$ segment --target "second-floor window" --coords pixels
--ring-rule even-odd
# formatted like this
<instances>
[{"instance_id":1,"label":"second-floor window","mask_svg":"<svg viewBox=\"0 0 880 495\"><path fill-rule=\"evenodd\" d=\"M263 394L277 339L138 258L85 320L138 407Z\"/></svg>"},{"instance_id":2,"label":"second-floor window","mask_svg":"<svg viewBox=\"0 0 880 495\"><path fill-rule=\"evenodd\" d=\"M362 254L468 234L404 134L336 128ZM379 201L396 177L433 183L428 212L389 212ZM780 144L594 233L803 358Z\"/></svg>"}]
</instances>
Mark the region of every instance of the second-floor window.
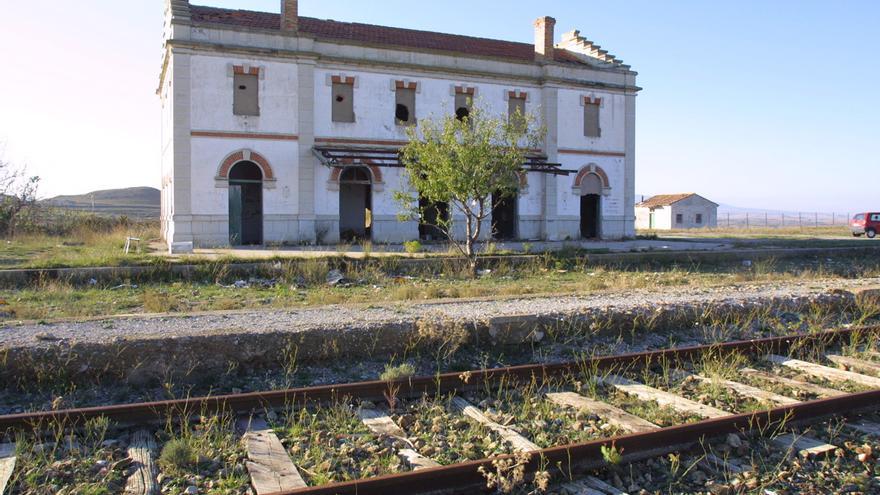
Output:
<instances>
[{"instance_id":1,"label":"second-floor window","mask_svg":"<svg viewBox=\"0 0 880 495\"><path fill-rule=\"evenodd\" d=\"M234 115L249 116L259 116L259 78L258 74L248 73L241 73L241 71L236 71L233 78L233 111Z\"/></svg>"},{"instance_id":2,"label":"second-floor window","mask_svg":"<svg viewBox=\"0 0 880 495\"><path fill-rule=\"evenodd\" d=\"M475 94L474 88L470 88L456 87L454 106L455 104L455 115L457 119L462 120L470 116L471 111Z\"/></svg>"},{"instance_id":3,"label":"second-floor window","mask_svg":"<svg viewBox=\"0 0 880 495\"><path fill-rule=\"evenodd\" d=\"M355 116L353 103L354 91L354 86L353 82L332 82L332 99L331 103L332 113L332 122L350 123L355 122Z\"/></svg>"},{"instance_id":4,"label":"second-floor window","mask_svg":"<svg viewBox=\"0 0 880 495\"><path fill-rule=\"evenodd\" d=\"M526 111L526 98L524 94L523 96L519 97L514 96L510 96L508 102L508 113L509 121L513 122L515 118L525 119Z\"/></svg>"},{"instance_id":5,"label":"second-floor window","mask_svg":"<svg viewBox=\"0 0 880 495\"><path fill-rule=\"evenodd\" d=\"M404 88L398 87L396 90L395 120L398 125L411 125L416 123L416 90L411 88Z\"/></svg>"},{"instance_id":6,"label":"second-floor window","mask_svg":"<svg viewBox=\"0 0 880 495\"><path fill-rule=\"evenodd\" d=\"M601 100L595 100L585 99L584 106L584 135L587 137L601 137L600 116Z\"/></svg>"}]
</instances>

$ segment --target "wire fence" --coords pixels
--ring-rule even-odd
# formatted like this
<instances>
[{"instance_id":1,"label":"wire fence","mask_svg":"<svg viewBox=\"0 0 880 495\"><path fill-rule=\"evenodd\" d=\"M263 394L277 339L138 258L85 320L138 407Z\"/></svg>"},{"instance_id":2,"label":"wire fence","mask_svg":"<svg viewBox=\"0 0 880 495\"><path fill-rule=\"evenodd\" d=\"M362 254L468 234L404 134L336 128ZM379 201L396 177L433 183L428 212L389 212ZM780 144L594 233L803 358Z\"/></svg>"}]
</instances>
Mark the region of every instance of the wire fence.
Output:
<instances>
[{"instance_id":1,"label":"wire fence","mask_svg":"<svg viewBox=\"0 0 880 495\"><path fill-rule=\"evenodd\" d=\"M841 226L848 226L852 217L851 213L803 212L781 212L777 213L769 212L729 212L719 211L717 217L717 227L722 228L810 228Z\"/></svg>"}]
</instances>

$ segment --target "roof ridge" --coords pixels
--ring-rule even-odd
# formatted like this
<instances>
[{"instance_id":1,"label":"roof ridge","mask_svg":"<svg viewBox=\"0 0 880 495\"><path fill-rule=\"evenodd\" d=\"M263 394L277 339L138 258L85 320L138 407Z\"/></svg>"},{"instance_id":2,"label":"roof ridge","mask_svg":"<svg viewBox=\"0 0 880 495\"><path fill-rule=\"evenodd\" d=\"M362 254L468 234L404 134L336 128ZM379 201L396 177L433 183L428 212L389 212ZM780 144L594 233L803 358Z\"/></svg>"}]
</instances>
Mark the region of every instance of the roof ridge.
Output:
<instances>
[{"instance_id":1,"label":"roof ridge","mask_svg":"<svg viewBox=\"0 0 880 495\"><path fill-rule=\"evenodd\" d=\"M532 47L532 43L487 37L427 30L428 29L418 29L360 22L347 21L343 21L332 19L325 19L308 16L301 16L298 18L313 21L363 27L391 29L405 31L412 33L430 34L466 38L474 40L514 44L526 47ZM246 9L239 9L202 5L192 4L190 8L215 10L216 12L259 14L257 15L280 17L280 13L262 11Z\"/></svg>"}]
</instances>

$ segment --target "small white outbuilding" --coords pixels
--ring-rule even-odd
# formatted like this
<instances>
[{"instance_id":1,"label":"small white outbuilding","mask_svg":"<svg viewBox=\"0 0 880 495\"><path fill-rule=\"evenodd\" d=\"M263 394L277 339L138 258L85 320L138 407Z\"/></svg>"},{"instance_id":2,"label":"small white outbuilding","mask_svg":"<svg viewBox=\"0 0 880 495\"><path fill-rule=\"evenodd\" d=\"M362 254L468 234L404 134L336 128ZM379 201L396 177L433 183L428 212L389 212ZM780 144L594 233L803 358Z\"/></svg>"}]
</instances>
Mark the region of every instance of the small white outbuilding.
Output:
<instances>
[{"instance_id":1,"label":"small white outbuilding","mask_svg":"<svg viewBox=\"0 0 880 495\"><path fill-rule=\"evenodd\" d=\"M635 205L636 221L636 229L663 230L704 228L706 227L713 228L717 227L717 209L719 205L705 198L694 193L656 195Z\"/></svg>"}]
</instances>

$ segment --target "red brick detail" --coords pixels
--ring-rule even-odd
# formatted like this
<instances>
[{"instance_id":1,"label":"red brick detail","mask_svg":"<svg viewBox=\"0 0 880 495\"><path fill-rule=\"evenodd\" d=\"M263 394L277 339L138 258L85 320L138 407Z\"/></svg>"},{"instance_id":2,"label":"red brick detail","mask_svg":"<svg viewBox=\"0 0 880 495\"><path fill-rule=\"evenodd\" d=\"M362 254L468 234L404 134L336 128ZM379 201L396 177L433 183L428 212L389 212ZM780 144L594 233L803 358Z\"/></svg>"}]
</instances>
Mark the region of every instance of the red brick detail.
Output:
<instances>
[{"instance_id":1,"label":"red brick detail","mask_svg":"<svg viewBox=\"0 0 880 495\"><path fill-rule=\"evenodd\" d=\"M588 166L581 169L575 178L574 183L574 187L580 187L584 178L589 174L594 174L598 176L604 188L610 188L610 183L608 177L606 173L601 167L595 166Z\"/></svg>"},{"instance_id":2,"label":"red brick detail","mask_svg":"<svg viewBox=\"0 0 880 495\"><path fill-rule=\"evenodd\" d=\"M584 96L584 104L589 105L601 105L602 98L592 98L588 96Z\"/></svg>"},{"instance_id":3,"label":"red brick detail","mask_svg":"<svg viewBox=\"0 0 880 495\"><path fill-rule=\"evenodd\" d=\"M418 83L414 82L411 82L407 83L403 81L395 81L395 85L396 89L405 89L416 90L417 88Z\"/></svg>"},{"instance_id":4,"label":"red brick detail","mask_svg":"<svg viewBox=\"0 0 880 495\"><path fill-rule=\"evenodd\" d=\"M314 139L316 143L348 144L380 145L398 146L398 145L402 146L408 144L408 141L396 140L380 140L358 139L327 137L319 137Z\"/></svg>"},{"instance_id":5,"label":"red brick detail","mask_svg":"<svg viewBox=\"0 0 880 495\"><path fill-rule=\"evenodd\" d=\"M344 77L336 75L330 77L333 84L342 84L355 85L355 77Z\"/></svg>"},{"instance_id":6,"label":"red brick detail","mask_svg":"<svg viewBox=\"0 0 880 495\"><path fill-rule=\"evenodd\" d=\"M373 178L372 182L375 184L383 183L383 177L382 173L381 168L375 165L365 163L364 165L369 169L371 173ZM342 172L346 166L338 166L334 167L331 173L330 182L334 182L338 183Z\"/></svg>"},{"instance_id":7,"label":"red brick detail","mask_svg":"<svg viewBox=\"0 0 880 495\"><path fill-rule=\"evenodd\" d=\"M249 67L249 70L245 73L244 66L238 65L234 65L233 68L234 73L238 75L250 75L259 76L260 72L259 67Z\"/></svg>"},{"instance_id":8,"label":"red brick detail","mask_svg":"<svg viewBox=\"0 0 880 495\"><path fill-rule=\"evenodd\" d=\"M475 95L476 88L472 87L456 86L455 89L455 93L458 94L465 94L473 96Z\"/></svg>"},{"instance_id":9,"label":"red brick detail","mask_svg":"<svg viewBox=\"0 0 880 495\"><path fill-rule=\"evenodd\" d=\"M528 94L527 92L517 91L509 91L508 94L509 98L514 99L526 99L528 98Z\"/></svg>"},{"instance_id":10,"label":"red brick detail","mask_svg":"<svg viewBox=\"0 0 880 495\"><path fill-rule=\"evenodd\" d=\"M245 151L242 150L229 155L221 164L218 175L219 178L228 179L230 171L235 164L244 161L250 161L256 164L262 169L263 175L263 180L273 180L275 179L273 170L267 160L261 155L251 150L249 159L245 160Z\"/></svg>"},{"instance_id":11,"label":"red brick detail","mask_svg":"<svg viewBox=\"0 0 880 495\"><path fill-rule=\"evenodd\" d=\"M196 137L226 138L241 139L254 139L271 140L294 141L298 140L298 135L280 134L271 134L249 133L215 131L191 131L191 136Z\"/></svg>"}]
</instances>

